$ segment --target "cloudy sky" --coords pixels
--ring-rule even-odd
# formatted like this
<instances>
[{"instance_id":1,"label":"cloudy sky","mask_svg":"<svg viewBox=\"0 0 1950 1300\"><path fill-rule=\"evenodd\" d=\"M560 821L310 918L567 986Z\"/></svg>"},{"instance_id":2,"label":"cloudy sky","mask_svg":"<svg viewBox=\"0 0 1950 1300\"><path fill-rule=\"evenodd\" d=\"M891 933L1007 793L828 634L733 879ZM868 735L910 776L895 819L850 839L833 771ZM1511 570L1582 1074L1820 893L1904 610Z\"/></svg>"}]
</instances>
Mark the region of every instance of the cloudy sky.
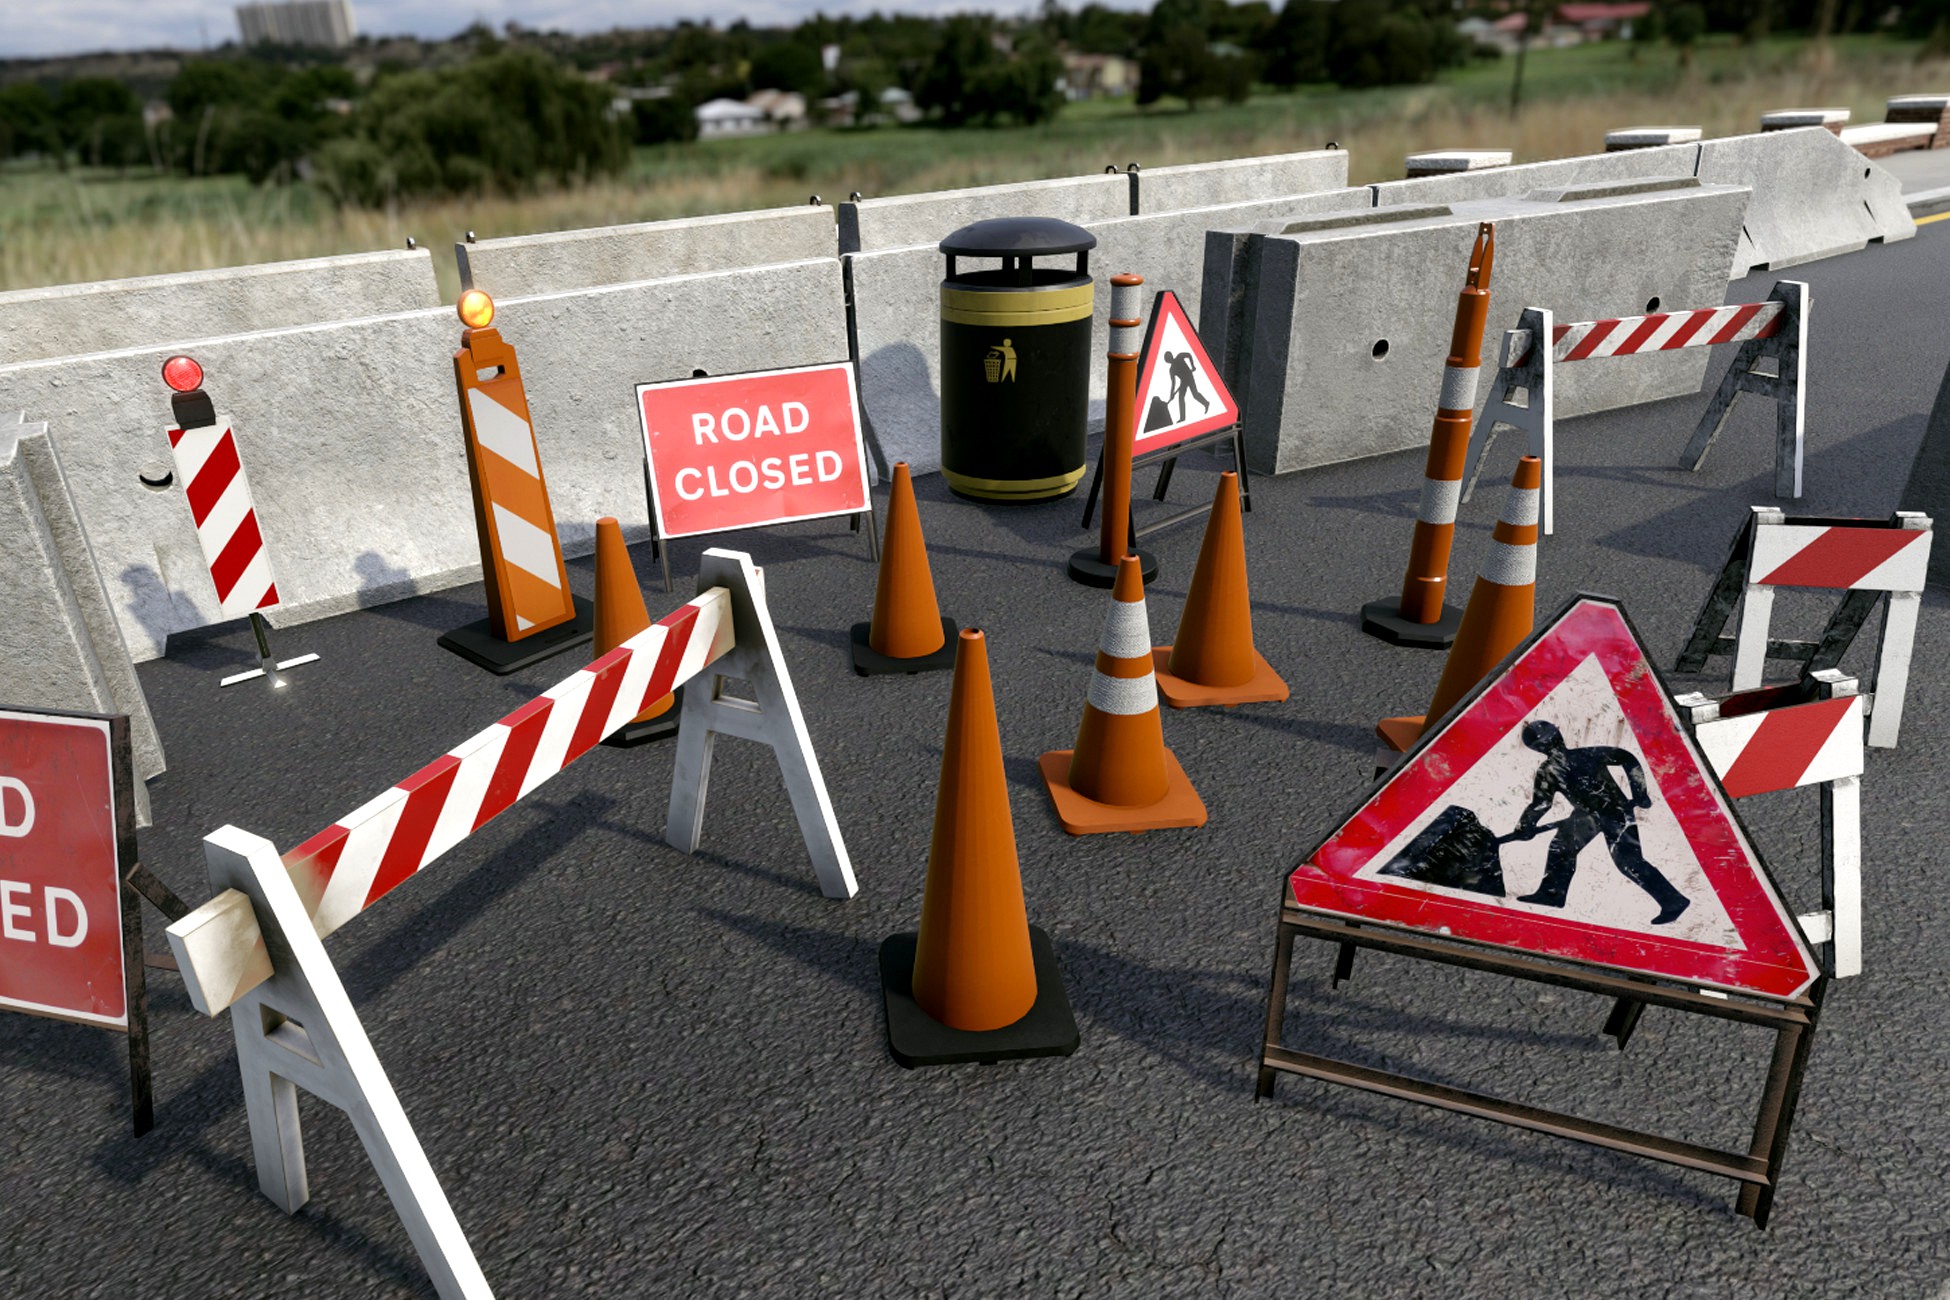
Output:
<instances>
[{"instance_id":1,"label":"cloudy sky","mask_svg":"<svg viewBox=\"0 0 1950 1300\"><path fill-rule=\"evenodd\" d=\"M1034 0L733 0L728 4L711 0L407 0L403 3L353 0L358 26L362 33L446 37L479 18L498 28L511 19L528 26L582 32L625 26L658 26L684 18L712 18L722 24L742 16L757 26L790 24L817 10L837 15L872 11L941 12L980 10L1012 13L1032 9ZM0 58L174 46L185 50L217 45L238 35L232 4L225 0L3 0L7 18L0 25ZM1110 0L1119 7L1149 7L1145 0Z\"/></svg>"}]
</instances>

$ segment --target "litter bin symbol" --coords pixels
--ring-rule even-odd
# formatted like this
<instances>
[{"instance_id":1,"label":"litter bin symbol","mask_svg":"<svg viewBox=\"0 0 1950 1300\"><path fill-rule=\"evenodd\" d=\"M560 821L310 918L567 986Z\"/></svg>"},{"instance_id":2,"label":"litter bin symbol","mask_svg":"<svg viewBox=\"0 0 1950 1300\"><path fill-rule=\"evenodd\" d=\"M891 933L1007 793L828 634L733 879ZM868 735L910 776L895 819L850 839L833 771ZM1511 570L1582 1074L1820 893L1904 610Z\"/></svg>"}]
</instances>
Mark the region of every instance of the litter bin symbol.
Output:
<instances>
[{"instance_id":1,"label":"litter bin symbol","mask_svg":"<svg viewBox=\"0 0 1950 1300\"><path fill-rule=\"evenodd\" d=\"M1069 223L1045 218L1006 218L978 222L955 232L939 245L949 262L941 290L941 440L944 477L957 495L992 502L1033 502L1060 498L1076 488L1084 472L1094 284L1087 272L1087 251L1097 243L1093 234ZM1034 258L1075 253L1075 268L1035 265ZM1000 269L962 270L957 258L999 259Z\"/></svg>"}]
</instances>

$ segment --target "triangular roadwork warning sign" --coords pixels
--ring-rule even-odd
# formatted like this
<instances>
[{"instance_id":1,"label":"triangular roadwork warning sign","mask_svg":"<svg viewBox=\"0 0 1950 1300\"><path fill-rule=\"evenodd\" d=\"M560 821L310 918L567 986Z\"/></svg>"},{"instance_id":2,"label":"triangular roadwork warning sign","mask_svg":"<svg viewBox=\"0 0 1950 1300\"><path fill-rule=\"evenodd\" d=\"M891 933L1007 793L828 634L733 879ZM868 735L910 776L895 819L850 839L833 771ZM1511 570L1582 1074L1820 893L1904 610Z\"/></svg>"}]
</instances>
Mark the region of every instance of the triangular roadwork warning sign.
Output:
<instances>
[{"instance_id":1,"label":"triangular roadwork warning sign","mask_svg":"<svg viewBox=\"0 0 1950 1300\"><path fill-rule=\"evenodd\" d=\"M1530 953L1772 998L1793 998L1814 982L1819 965L1617 602L1579 595L1422 739L1364 805L1290 875L1294 899L1301 908Z\"/></svg>"},{"instance_id":2,"label":"triangular roadwork warning sign","mask_svg":"<svg viewBox=\"0 0 1950 1300\"><path fill-rule=\"evenodd\" d=\"M1141 455L1234 425L1239 421L1239 408L1199 340L1187 313L1173 292L1166 290L1156 295L1144 343L1136 385L1138 400L1134 455Z\"/></svg>"}]
</instances>

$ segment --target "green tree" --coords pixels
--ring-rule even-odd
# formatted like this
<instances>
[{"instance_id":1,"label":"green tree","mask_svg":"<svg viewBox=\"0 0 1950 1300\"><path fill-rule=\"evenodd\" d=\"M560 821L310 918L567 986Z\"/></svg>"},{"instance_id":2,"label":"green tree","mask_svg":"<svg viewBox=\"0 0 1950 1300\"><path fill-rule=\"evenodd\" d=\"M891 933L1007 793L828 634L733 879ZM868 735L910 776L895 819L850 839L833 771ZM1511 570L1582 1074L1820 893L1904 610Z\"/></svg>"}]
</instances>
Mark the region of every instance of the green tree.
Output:
<instances>
[{"instance_id":1,"label":"green tree","mask_svg":"<svg viewBox=\"0 0 1950 1300\"><path fill-rule=\"evenodd\" d=\"M1697 43L1706 30L1706 15L1701 6L1694 3L1683 3L1670 6L1662 19L1666 39L1679 50L1681 67L1688 68L1692 66Z\"/></svg>"},{"instance_id":2,"label":"green tree","mask_svg":"<svg viewBox=\"0 0 1950 1300\"><path fill-rule=\"evenodd\" d=\"M1274 86L1289 87L1331 80L1328 51L1334 5L1326 0L1287 0L1272 24L1266 40L1264 78Z\"/></svg>"},{"instance_id":3,"label":"green tree","mask_svg":"<svg viewBox=\"0 0 1950 1300\"><path fill-rule=\"evenodd\" d=\"M915 101L921 109L939 112L945 125L959 126L988 113L983 74L1001 58L992 41L993 21L985 16L960 14L952 16L942 25L939 42L927 70L914 87Z\"/></svg>"},{"instance_id":4,"label":"green tree","mask_svg":"<svg viewBox=\"0 0 1950 1300\"><path fill-rule=\"evenodd\" d=\"M826 76L819 50L796 40L775 41L760 49L750 63L750 82L755 89L771 88L796 92L812 97L824 92Z\"/></svg>"},{"instance_id":5,"label":"green tree","mask_svg":"<svg viewBox=\"0 0 1950 1300\"><path fill-rule=\"evenodd\" d=\"M74 79L62 85L53 100L54 119L63 148L70 150L85 164L99 166L126 166L143 162L148 154L140 100L123 82L110 78L90 77Z\"/></svg>"},{"instance_id":6,"label":"green tree","mask_svg":"<svg viewBox=\"0 0 1950 1300\"><path fill-rule=\"evenodd\" d=\"M18 82L0 89L0 157L17 157L30 154L43 154L65 162L53 98L41 84L30 82Z\"/></svg>"}]
</instances>

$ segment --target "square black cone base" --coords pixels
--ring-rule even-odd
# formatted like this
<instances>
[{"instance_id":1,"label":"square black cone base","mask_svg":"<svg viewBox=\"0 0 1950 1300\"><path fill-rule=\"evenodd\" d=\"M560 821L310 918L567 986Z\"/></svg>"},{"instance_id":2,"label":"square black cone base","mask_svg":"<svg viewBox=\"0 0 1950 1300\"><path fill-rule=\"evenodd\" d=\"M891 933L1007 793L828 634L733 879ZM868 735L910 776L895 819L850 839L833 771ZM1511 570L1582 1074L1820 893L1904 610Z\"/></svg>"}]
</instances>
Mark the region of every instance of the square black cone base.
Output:
<instances>
[{"instance_id":1,"label":"square black cone base","mask_svg":"<svg viewBox=\"0 0 1950 1300\"><path fill-rule=\"evenodd\" d=\"M1367 603L1362 608L1362 630L1368 634L1398 645L1414 648L1446 649L1453 644L1462 618L1462 611L1445 604L1437 622L1432 624L1417 623L1399 614L1399 599L1388 598Z\"/></svg>"},{"instance_id":2,"label":"square black cone base","mask_svg":"<svg viewBox=\"0 0 1950 1300\"><path fill-rule=\"evenodd\" d=\"M513 642L505 641L494 635L486 618L453 630L438 638L438 645L497 675L507 675L593 639L594 606L590 601L571 595L575 612L572 620Z\"/></svg>"},{"instance_id":3,"label":"square black cone base","mask_svg":"<svg viewBox=\"0 0 1950 1300\"><path fill-rule=\"evenodd\" d=\"M600 742L604 746L616 748L630 748L677 736L683 701L683 687L679 686L672 693L675 699L671 707L663 713L649 720L627 724Z\"/></svg>"},{"instance_id":4,"label":"square black cone base","mask_svg":"<svg viewBox=\"0 0 1950 1300\"><path fill-rule=\"evenodd\" d=\"M929 654L907 658L892 657L875 652L869 643L871 623L858 623L851 626L852 665L856 674L863 676L918 673L931 671L950 670L954 667L958 645L959 627L951 618L943 617L941 623L945 642L940 649Z\"/></svg>"},{"instance_id":5,"label":"square black cone base","mask_svg":"<svg viewBox=\"0 0 1950 1300\"><path fill-rule=\"evenodd\" d=\"M956 1030L933 1019L913 999L911 984L918 934L904 933L887 937L879 949L879 963L887 1018L889 1047L896 1062L908 1069L922 1066L1070 1055L1079 1047L1079 1034L1056 963L1053 947L1045 931L1029 926L1038 997L1023 1018L1003 1028L987 1031Z\"/></svg>"},{"instance_id":6,"label":"square black cone base","mask_svg":"<svg viewBox=\"0 0 1950 1300\"><path fill-rule=\"evenodd\" d=\"M1100 560L1098 547L1093 546L1073 553L1068 563L1068 576L1074 581L1089 586L1108 589L1114 586L1118 567L1117 563L1105 564ZM1130 552L1139 560L1143 580L1147 585L1157 576L1158 564L1154 554L1140 549L1134 549Z\"/></svg>"}]
</instances>

